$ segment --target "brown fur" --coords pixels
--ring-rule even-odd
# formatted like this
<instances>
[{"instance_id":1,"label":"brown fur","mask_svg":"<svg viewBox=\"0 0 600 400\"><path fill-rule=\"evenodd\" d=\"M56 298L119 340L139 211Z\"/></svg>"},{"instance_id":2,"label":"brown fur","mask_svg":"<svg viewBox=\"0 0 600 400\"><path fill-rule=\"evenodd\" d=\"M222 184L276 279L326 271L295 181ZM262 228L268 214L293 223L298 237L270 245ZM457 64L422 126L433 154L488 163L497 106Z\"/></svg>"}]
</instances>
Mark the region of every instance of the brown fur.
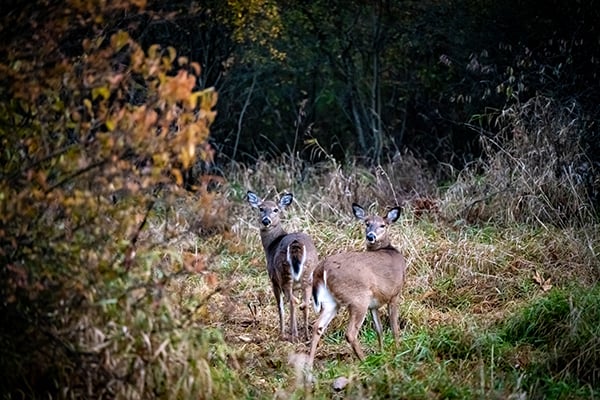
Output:
<instances>
[{"instance_id":1,"label":"brown fur","mask_svg":"<svg viewBox=\"0 0 600 400\"><path fill-rule=\"evenodd\" d=\"M367 252L349 252L337 254L323 260L313 273L313 298L316 310L321 313L313 328L313 335L309 360L312 366L316 350L320 338L341 307L348 307L350 318L346 334L346 339L359 359L364 359L364 353L357 339L359 331L369 310L372 314L381 349L383 344L382 331L378 310L382 305L387 305L395 342L399 341L398 303L405 280L406 266L405 260L401 253L390 244L387 229L388 225L397 219L399 212L397 208L390 210L386 217L366 216L361 206L353 205L355 215L366 223Z\"/></svg>"},{"instance_id":2,"label":"brown fur","mask_svg":"<svg viewBox=\"0 0 600 400\"><path fill-rule=\"evenodd\" d=\"M254 193L248 191L248 201L254 207L259 209L260 215L259 221L261 226L260 234L267 261L267 269L278 309L279 316L280 336L285 337L283 302L284 298L289 301L290 315L290 332L292 341L296 341L298 337L296 315L296 310L293 293L296 288L300 288L302 292L303 303L301 307L304 313L304 338L309 339L308 305L310 300L312 282L311 278L312 273L318 262L318 253L311 238L303 232L287 233L281 224L280 213L290 204L293 198L291 194L284 195L278 204L272 201L263 201Z\"/></svg>"}]
</instances>

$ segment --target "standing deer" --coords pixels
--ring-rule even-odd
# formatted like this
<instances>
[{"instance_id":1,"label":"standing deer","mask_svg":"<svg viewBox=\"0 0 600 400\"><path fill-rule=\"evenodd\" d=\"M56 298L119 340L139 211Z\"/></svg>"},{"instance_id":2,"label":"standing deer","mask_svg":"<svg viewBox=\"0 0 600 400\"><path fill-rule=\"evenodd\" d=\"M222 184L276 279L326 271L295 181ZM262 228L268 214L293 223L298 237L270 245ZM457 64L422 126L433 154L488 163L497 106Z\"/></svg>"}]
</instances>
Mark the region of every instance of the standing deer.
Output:
<instances>
[{"instance_id":1,"label":"standing deer","mask_svg":"<svg viewBox=\"0 0 600 400\"><path fill-rule=\"evenodd\" d=\"M384 218L376 215L367 216L364 209L355 202L352 206L354 215L366 225L365 235L367 252L345 252L328 257L321 262L313 273L313 298L315 310L321 312L313 328L313 334L309 359L309 366L313 365L316 350L321 337L341 306L347 306L349 310L349 323L345 336L359 360L364 360L364 353L357 338L367 312L371 311L381 350L383 349L382 328L378 312L379 307L387 304L395 343L399 341L398 302L404 284L406 269L405 259L399 251L390 244L387 227L398 219L400 211L399 207L392 208Z\"/></svg>"},{"instance_id":2,"label":"standing deer","mask_svg":"<svg viewBox=\"0 0 600 400\"><path fill-rule=\"evenodd\" d=\"M308 319L309 305L312 287L311 282L312 273L318 262L318 253L311 238L303 232L287 233L281 224L280 215L292 202L293 194L284 194L278 203L262 200L254 193L248 190L247 199L251 206L257 208L259 212L260 234L267 261L267 268L273 291L278 308L279 315L280 335L284 338L284 296L289 301L290 313L290 319L291 341L296 341L298 336L293 290L299 286L303 294L303 303L300 307L304 313L304 320L305 338L309 340L309 324Z\"/></svg>"}]
</instances>

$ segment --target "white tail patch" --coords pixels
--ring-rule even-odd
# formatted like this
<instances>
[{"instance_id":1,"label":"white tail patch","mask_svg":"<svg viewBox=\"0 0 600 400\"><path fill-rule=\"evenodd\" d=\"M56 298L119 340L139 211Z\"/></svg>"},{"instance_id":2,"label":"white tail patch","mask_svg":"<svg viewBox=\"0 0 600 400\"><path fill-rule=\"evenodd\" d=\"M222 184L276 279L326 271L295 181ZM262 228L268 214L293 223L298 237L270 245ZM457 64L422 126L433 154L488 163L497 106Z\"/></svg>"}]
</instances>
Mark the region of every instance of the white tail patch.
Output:
<instances>
[{"instance_id":1,"label":"white tail patch","mask_svg":"<svg viewBox=\"0 0 600 400\"><path fill-rule=\"evenodd\" d=\"M313 290L313 306L316 313L320 313L321 309L321 304L319 300L320 296L320 293L322 289L322 284L319 284L317 288Z\"/></svg>"},{"instance_id":2,"label":"white tail patch","mask_svg":"<svg viewBox=\"0 0 600 400\"><path fill-rule=\"evenodd\" d=\"M318 313L320 312L322 308L325 310L337 309L337 303L333 295L330 291L327 285L327 271L324 271L323 276L323 282L318 285L313 301L315 312Z\"/></svg>"},{"instance_id":3,"label":"white tail patch","mask_svg":"<svg viewBox=\"0 0 600 400\"><path fill-rule=\"evenodd\" d=\"M287 248L287 261L290 266L292 275L293 281L298 282L301 277L303 272L306 259L306 251L304 246L302 243L296 242L302 249L302 256L297 266L294 265L294 260L292 259L292 255L290 250L291 246L290 244Z\"/></svg>"}]
</instances>

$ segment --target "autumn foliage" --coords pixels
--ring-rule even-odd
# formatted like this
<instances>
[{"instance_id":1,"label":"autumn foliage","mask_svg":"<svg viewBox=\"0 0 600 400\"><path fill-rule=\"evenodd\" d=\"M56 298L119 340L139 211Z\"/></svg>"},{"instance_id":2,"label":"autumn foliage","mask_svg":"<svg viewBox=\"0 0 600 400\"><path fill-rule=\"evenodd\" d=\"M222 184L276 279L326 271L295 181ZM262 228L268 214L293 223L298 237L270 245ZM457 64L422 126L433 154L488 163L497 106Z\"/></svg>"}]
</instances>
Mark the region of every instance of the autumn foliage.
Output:
<instances>
[{"instance_id":1,"label":"autumn foliage","mask_svg":"<svg viewBox=\"0 0 600 400\"><path fill-rule=\"evenodd\" d=\"M104 385L118 377L124 384L132 379L94 345L119 348L118 337L109 333L116 320L106 312L109 304L124 308L126 319L133 289L146 291L148 302L152 303L151 290L165 284L164 277L146 271L148 249L138 248L140 234L157 201L169 204L169 195L183 183L185 172L199 160L209 160L213 154L207 141L217 99L215 90L199 86L200 65L176 54L174 48L142 47L125 32L111 25L107 17L119 12L139 11L143 3L115 2L109 7L84 2L71 2L58 6L43 4L25 5L2 21L1 31L8 37L1 46L0 129L0 232L1 366L0 393L29 396L46 392L92 396L119 392ZM37 5L49 14L32 12ZM119 322L126 329L135 330L125 321Z\"/></svg>"}]
</instances>

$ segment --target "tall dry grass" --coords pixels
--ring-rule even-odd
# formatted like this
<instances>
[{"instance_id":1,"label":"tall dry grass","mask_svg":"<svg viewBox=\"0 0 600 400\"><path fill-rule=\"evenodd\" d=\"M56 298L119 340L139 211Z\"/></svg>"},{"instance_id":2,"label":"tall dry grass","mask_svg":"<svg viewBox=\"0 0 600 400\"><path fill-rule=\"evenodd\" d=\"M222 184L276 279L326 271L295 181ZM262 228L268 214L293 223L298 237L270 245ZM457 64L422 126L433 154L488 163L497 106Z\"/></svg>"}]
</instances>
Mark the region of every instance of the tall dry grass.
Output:
<instances>
[{"instance_id":1,"label":"tall dry grass","mask_svg":"<svg viewBox=\"0 0 600 400\"><path fill-rule=\"evenodd\" d=\"M482 134L483 157L459 173L455 182L443 196L444 212L447 218L459 218L469 222L498 223L505 225L522 223L545 226L550 225L565 227L593 222L598 216L597 204L600 192L600 167L587 156L584 139L586 137L584 116L578 114L576 107L564 107L547 98L536 97L523 104L517 104L504 110L495 120L501 134L493 136Z\"/></svg>"}]
</instances>

